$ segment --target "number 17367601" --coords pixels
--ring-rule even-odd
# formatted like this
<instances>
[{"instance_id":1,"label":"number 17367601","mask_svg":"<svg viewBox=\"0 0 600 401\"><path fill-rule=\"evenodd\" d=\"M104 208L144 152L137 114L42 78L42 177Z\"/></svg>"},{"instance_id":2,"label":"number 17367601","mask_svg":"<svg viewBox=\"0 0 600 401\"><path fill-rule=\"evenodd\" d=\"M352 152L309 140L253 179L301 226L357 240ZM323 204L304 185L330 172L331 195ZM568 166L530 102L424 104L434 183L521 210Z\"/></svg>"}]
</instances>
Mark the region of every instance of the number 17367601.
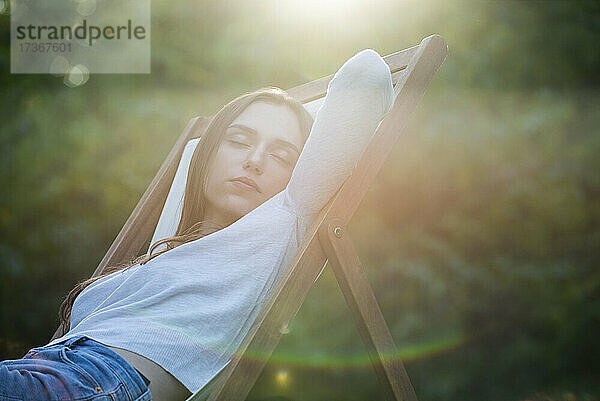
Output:
<instances>
[{"instance_id":1,"label":"number 17367601","mask_svg":"<svg viewBox=\"0 0 600 401\"><path fill-rule=\"evenodd\" d=\"M47 52L60 53L71 52L71 43L49 43L25 42L19 44L21 53L49 53Z\"/></svg>"}]
</instances>

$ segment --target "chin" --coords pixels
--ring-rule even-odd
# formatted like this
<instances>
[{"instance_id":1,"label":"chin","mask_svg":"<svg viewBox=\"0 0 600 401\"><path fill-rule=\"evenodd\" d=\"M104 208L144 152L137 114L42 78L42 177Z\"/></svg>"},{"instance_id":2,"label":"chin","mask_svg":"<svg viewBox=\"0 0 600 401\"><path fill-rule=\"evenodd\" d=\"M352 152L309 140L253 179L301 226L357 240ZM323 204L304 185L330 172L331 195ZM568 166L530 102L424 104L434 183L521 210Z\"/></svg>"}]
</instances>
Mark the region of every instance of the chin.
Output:
<instances>
[{"instance_id":1,"label":"chin","mask_svg":"<svg viewBox=\"0 0 600 401\"><path fill-rule=\"evenodd\" d=\"M233 217L234 221L241 218L253 210L260 205L260 203L250 202L246 199L232 199L229 203L228 207L226 209L232 217Z\"/></svg>"}]
</instances>

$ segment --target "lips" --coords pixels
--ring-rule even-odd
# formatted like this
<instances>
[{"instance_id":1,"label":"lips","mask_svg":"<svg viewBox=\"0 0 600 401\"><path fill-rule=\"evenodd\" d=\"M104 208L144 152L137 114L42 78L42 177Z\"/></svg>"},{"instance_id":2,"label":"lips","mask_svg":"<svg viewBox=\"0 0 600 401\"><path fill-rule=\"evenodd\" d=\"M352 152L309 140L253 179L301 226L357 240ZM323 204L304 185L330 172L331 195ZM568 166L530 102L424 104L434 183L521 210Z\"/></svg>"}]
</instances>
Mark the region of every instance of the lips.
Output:
<instances>
[{"instance_id":1,"label":"lips","mask_svg":"<svg viewBox=\"0 0 600 401\"><path fill-rule=\"evenodd\" d=\"M248 186L256 190L257 192L262 193L261 189L255 181L247 177L237 177L229 181L240 183L244 185Z\"/></svg>"}]
</instances>

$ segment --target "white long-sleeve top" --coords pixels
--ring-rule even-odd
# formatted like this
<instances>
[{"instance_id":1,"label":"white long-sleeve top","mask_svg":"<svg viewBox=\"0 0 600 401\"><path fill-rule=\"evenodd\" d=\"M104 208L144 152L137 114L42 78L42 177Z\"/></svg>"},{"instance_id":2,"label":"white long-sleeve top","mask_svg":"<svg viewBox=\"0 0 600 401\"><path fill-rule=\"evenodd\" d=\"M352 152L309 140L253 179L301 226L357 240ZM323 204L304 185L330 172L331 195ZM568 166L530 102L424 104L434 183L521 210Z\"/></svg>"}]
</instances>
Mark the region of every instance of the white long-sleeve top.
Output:
<instances>
[{"instance_id":1,"label":"white long-sleeve top","mask_svg":"<svg viewBox=\"0 0 600 401\"><path fill-rule=\"evenodd\" d=\"M72 310L70 330L63 336L52 341L50 345L78 335L84 335L101 343L135 352L159 364L193 393L205 386L231 359L267 298L272 287L294 255L309 226L321 209L351 173L378 125L393 103L393 90L389 68L374 50L364 50L346 61L329 84L326 97L316 116L311 132L285 189L228 227L164 253L144 264L110 274L86 287L75 300Z\"/></svg>"}]
</instances>

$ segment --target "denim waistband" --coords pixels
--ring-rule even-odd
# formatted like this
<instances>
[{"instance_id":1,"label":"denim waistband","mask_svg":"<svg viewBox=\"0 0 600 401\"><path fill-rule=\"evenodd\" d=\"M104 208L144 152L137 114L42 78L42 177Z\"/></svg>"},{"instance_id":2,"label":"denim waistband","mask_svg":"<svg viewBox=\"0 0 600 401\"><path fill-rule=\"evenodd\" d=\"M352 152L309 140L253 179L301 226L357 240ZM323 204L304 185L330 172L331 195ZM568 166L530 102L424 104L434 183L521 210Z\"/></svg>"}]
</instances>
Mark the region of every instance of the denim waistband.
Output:
<instances>
[{"instance_id":1,"label":"denim waistband","mask_svg":"<svg viewBox=\"0 0 600 401\"><path fill-rule=\"evenodd\" d=\"M60 342L54 345L61 344L66 347L79 350L89 354L94 354L101 357L102 361L108 365L122 381L127 383L130 386L136 387L143 392L148 389L149 380L122 357L105 345L84 335L79 335Z\"/></svg>"}]
</instances>

